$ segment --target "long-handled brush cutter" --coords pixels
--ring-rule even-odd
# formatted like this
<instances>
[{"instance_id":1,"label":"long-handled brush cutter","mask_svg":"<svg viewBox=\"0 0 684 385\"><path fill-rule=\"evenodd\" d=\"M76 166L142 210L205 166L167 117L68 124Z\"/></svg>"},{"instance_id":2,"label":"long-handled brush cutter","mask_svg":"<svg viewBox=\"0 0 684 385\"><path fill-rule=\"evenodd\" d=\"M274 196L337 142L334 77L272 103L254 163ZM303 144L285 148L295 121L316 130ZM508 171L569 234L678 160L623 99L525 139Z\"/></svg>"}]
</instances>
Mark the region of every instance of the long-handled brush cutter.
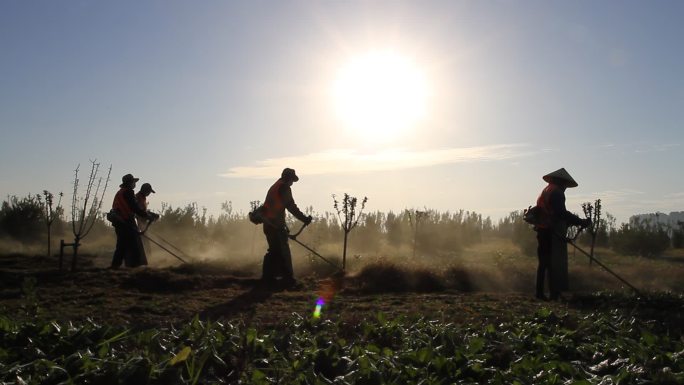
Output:
<instances>
[{"instance_id":1,"label":"long-handled brush cutter","mask_svg":"<svg viewBox=\"0 0 684 385\"><path fill-rule=\"evenodd\" d=\"M182 262L187 264L188 262L170 250L166 247L155 240L149 237L146 233L154 220L148 220L148 221L145 227L142 231L139 231L139 234L171 255ZM172 244L159 236L155 234L155 236L164 242L170 247L185 255L188 255L183 252Z\"/></svg>"},{"instance_id":2,"label":"long-handled brush cutter","mask_svg":"<svg viewBox=\"0 0 684 385\"><path fill-rule=\"evenodd\" d=\"M580 227L574 236L575 237L569 238L555 233L553 234L557 236L574 247L574 248L582 253L588 257L591 261L596 263L609 273L632 289L637 295L641 296L641 292L637 288L622 277L613 271L604 264L593 255L593 244L591 248L592 252L590 254L581 248L576 244L576 240L584 229L584 227ZM594 242L595 238L593 238L592 243Z\"/></svg>"},{"instance_id":3,"label":"long-handled brush cutter","mask_svg":"<svg viewBox=\"0 0 684 385\"><path fill-rule=\"evenodd\" d=\"M142 236L157 246L182 262L187 264L188 262L158 242L148 236L144 234L140 234Z\"/></svg>"},{"instance_id":4,"label":"long-handled brush cutter","mask_svg":"<svg viewBox=\"0 0 684 385\"><path fill-rule=\"evenodd\" d=\"M298 240L297 238L308 224L304 223L300 229L296 233L292 234L288 234L288 237L310 252L314 255L321 259L332 266L335 267L338 273L344 273L344 270L335 263L324 257L319 253L307 245Z\"/></svg>"}]
</instances>

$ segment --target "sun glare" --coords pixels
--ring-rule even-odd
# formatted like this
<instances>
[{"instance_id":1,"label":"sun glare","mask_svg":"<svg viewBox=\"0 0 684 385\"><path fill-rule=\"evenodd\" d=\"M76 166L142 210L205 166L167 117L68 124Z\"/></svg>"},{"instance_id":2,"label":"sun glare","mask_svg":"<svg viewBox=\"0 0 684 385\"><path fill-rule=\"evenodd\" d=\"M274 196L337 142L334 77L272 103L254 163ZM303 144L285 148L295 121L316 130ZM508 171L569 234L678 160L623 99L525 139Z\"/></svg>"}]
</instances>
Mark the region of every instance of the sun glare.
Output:
<instances>
[{"instance_id":1,"label":"sun glare","mask_svg":"<svg viewBox=\"0 0 684 385\"><path fill-rule=\"evenodd\" d=\"M352 59L340 70L334 88L334 99L337 116L348 127L363 134L365 138L375 141L389 141L403 134L425 116L427 93L425 77L412 61L401 55L391 52L372 52Z\"/></svg>"}]
</instances>

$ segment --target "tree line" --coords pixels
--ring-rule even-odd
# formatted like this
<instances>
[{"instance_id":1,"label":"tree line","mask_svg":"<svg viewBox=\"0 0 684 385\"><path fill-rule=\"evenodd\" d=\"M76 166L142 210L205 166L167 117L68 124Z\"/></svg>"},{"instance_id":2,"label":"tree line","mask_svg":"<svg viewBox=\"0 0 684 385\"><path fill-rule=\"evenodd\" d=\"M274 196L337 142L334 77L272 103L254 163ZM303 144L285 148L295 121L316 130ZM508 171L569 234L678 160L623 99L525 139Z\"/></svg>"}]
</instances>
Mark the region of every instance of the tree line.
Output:
<instances>
[{"instance_id":1,"label":"tree line","mask_svg":"<svg viewBox=\"0 0 684 385\"><path fill-rule=\"evenodd\" d=\"M525 255L536 256L536 236L524 219L522 210L513 212L496 222L475 212L461 210L445 212L431 209L407 210L396 212L371 211L364 213L350 237L350 254L360 254L421 256L436 255L448 255L495 237L512 239ZM246 214L233 209L231 202L224 202L218 215L207 215L207 209L194 203L179 207L162 204L161 218L150 227L150 233L181 246L198 255L210 252L219 256L260 256L265 246L260 227L252 224ZM54 245L49 252L48 233L52 234L52 242L73 238L69 233L72 225L61 206L53 206L52 195L45 191L41 194L30 194L24 197L11 196L3 200L0 210L0 248L0 252L7 252L10 244L23 246L42 254L55 253ZM613 215L607 214L600 221L595 238L595 246L610 248L620 254L653 257L661 255L669 248L682 248L684 241L684 227L681 223L676 228L658 223L636 220L618 225ZM314 247L339 253L345 234L340 217L334 212L315 212L311 206L303 210L314 217L314 221L306 230L304 239ZM88 244L111 245L112 250L115 242L114 232L102 213L97 213L91 234L84 244L85 249L93 252L94 248L88 249ZM590 244L591 238L587 232L577 239L580 244ZM291 222L294 232L298 224Z\"/></svg>"}]
</instances>

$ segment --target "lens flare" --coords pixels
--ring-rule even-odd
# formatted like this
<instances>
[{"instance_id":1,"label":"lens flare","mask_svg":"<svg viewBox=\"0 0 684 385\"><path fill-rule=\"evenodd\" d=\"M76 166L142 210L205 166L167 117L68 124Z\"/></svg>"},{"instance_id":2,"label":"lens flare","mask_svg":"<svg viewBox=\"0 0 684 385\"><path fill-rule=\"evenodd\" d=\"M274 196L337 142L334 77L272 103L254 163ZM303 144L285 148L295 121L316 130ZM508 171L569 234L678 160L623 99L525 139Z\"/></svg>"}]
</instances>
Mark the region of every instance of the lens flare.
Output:
<instances>
[{"instance_id":1,"label":"lens flare","mask_svg":"<svg viewBox=\"0 0 684 385\"><path fill-rule=\"evenodd\" d=\"M343 281L340 279L335 279L329 278L319 282L319 287L317 295L316 305L313 314L313 318L317 319L321 317L321 314L324 306L330 304L335 294L341 290Z\"/></svg>"},{"instance_id":2,"label":"lens flare","mask_svg":"<svg viewBox=\"0 0 684 385\"><path fill-rule=\"evenodd\" d=\"M313 315L314 318L320 318L321 312L322 309L325 304L325 300L321 297L319 297L316 303L316 306Z\"/></svg>"}]
</instances>

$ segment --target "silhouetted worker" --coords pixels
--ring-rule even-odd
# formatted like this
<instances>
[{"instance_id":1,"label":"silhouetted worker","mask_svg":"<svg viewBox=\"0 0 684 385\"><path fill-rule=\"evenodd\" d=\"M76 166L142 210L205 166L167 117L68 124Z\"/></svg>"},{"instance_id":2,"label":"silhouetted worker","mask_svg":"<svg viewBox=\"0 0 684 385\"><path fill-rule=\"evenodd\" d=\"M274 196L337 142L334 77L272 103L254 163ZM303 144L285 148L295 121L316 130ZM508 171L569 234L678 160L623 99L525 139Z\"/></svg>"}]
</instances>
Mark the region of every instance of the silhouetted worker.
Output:
<instances>
[{"instance_id":1,"label":"silhouetted worker","mask_svg":"<svg viewBox=\"0 0 684 385\"><path fill-rule=\"evenodd\" d=\"M136 183L139 179L130 174L127 174L122 177L122 183L119 190L115 195L112 206L112 211L115 215L117 219L112 222L114 226L117 237L116 247L111 264L111 268L115 269L120 267L123 261L127 267L135 267L147 264L142 247L137 225L135 221L135 214L145 218L151 218L146 211L140 207L135 197L134 190Z\"/></svg>"},{"instance_id":2,"label":"silhouetted worker","mask_svg":"<svg viewBox=\"0 0 684 385\"><path fill-rule=\"evenodd\" d=\"M151 222L159 218L159 215L148 210L148 206L147 197L152 193L156 193L152 188L152 186L148 183L143 183L138 193L135 194L136 200L140 208L147 212L149 218L144 218L136 214L135 216L137 224L138 230L141 234L145 232ZM139 237L141 244L141 256L140 260L142 265L147 265L147 254L150 249L149 242L141 237Z\"/></svg>"},{"instance_id":3,"label":"silhouetted worker","mask_svg":"<svg viewBox=\"0 0 684 385\"><path fill-rule=\"evenodd\" d=\"M149 211L148 206L147 197L152 193L156 193L152 188L151 184L145 182L141 187L138 193L135 194L136 201L141 209L148 213L148 218L144 218L136 214L136 221L138 225L139 230L142 231L144 230L149 220L154 220L158 218L158 215Z\"/></svg>"},{"instance_id":4,"label":"silhouetted worker","mask_svg":"<svg viewBox=\"0 0 684 385\"><path fill-rule=\"evenodd\" d=\"M548 184L541 193L537 200L537 205L541 210L542 222L536 226L538 245L538 265L536 283L536 298L546 300L544 293L544 281L548 271L549 281L550 299L554 300L558 299L562 291L568 290L568 263L566 234L568 226L589 226L591 222L587 219L581 219L576 215L566 210L565 201L565 192L566 188L578 187L577 183L563 167L542 177Z\"/></svg>"},{"instance_id":5,"label":"silhouetted worker","mask_svg":"<svg viewBox=\"0 0 684 385\"><path fill-rule=\"evenodd\" d=\"M293 169L285 168L282 172L281 177L269 188L263 207L263 229L268 245L268 250L264 257L262 275L262 281L267 284L276 284L276 277L282 277L285 285L290 286L295 284L290 250L288 242L288 232L285 220L285 213L286 209L299 220L307 224L312 221L312 217L304 214L296 205L292 195L291 187L293 183L299 180Z\"/></svg>"}]
</instances>

